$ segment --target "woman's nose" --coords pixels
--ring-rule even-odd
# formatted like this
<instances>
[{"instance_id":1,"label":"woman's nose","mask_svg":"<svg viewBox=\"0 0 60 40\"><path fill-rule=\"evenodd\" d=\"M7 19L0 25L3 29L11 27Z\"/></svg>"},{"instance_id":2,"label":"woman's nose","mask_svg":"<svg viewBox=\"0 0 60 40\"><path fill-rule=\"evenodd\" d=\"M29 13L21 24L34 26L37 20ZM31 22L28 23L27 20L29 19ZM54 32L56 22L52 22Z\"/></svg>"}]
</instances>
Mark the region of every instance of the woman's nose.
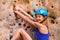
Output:
<instances>
[{"instance_id":1,"label":"woman's nose","mask_svg":"<svg viewBox=\"0 0 60 40\"><path fill-rule=\"evenodd\" d=\"M40 19L40 17L37 17L37 19Z\"/></svg>"},{"instance_id":2,"label":"woman's nose","mask_svg":"<svg viewBox=\"0 0 60 40\"><path fill-rule=\"evenodd\" d=\"M37 21L42 20L39 18L37 18Z\"/></svg>"}]
</instances>

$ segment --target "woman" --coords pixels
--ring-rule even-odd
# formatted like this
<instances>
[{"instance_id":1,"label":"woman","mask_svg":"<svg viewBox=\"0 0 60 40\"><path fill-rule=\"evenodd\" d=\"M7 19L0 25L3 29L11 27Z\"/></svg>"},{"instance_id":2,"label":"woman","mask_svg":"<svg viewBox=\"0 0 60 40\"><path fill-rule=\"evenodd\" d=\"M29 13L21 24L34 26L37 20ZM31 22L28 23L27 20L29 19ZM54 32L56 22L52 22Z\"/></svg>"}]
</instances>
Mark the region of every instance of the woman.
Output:
<instances>
[{"instance_id":1,"label":"woman","mask_svg":"<svg viewBox=\"0 0 60 40\"><path fill-rule=\"evenodd\" d=\"M35 33L37 38L36 40L49 40L49 30L48 30L48 25L45 22L47 20L47 17L48 17L48 11L45 8L40 8L36 10L36 12L35 12L35 19L34 19L29 15L25 11L18 7L15 7L15 10L14 11L16 14L18 14L20 17L23 18L23 20L24 20L33 26L33 27L37 28L35 29ZM16 34L13 36L12 40L17 40L20 37L20 35L23 37L23 40L32 40L31 37L25 32L25 30L21 29L18 30L18 32L16 32ZM33 20L31 20L32 18ZM33 21L33 20L35 20Z\"/></svg>"}]
</instances>

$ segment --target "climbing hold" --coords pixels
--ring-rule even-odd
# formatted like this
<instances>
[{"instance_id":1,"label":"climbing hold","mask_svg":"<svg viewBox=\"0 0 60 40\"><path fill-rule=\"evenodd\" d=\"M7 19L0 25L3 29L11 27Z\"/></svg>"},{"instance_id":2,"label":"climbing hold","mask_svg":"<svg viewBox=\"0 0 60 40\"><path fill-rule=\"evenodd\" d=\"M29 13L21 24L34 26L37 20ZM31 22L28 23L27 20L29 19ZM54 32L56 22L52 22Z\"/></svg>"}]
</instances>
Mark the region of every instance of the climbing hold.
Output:
<instances>
[{"instance_id":1,"label":"climbing hold","mask_svg":"<svg viewBox=\"0 0 60 40\"><path fill-rule=\"evenodd\" d=\"M35 5L38 6L38 4Z\"/></svg>"},{"instance_id":2,"label":"climbing hold","mask_svg":"<svg viewBox=\"0 0 60 40\"><path fill-rule=\"evenodd\" d=\"M52 4L51 8L55 7L53 6Z\"/></svg>"},{"instance_id":3,"label":"climbing hold","mask_svg":"<svg viewBox=\"0 0 60 40\"><path fill-rule=\"evenodd\" d=\"M27 26L27 28L30 28L30 26Z\"/></svg>"},{"instance_id":4,"label":"climbing hold","mask_svg":"<svg viewBox=\"0 0 60 40\"><path fill-rule=\"evenodd\" d=\"M29 13L31 12L27 11L28 14L31 14Z\"/></svg>"},{"instance_id":5,"label":"climbing hold","mask_svg":"<svg viewBox=\"0 0 60 40\"><path fill-rule=\"evenodd\" d=\"M23 24L24 28L26 25L27 24Z\"/></svg>"},{"instance_id":6,"label":"climbing hold","mask_svg":"<svg viewBox=\"0 0 60 40\"><path fill-rule=\"evenodd\" d=\"M17 2L15 1L14 1L15 3Z\"/></svg>"},{"instance_id":7,"label":"climbing hold","mask_svg":"<svg viewBox=\"0 0 60 40\"><path fill-rule=\"evenodd\" d=\"M20 25L21 25L21 23L17 24Z\"/></svg>"},{"instance_id":8,"label":"climbing hold","mask_svg":"<svg viewBox=\"0 0 60 40\"><path fill-rule=\"evenodd\" d=\"M54 20L50 20L52 21L50 22L54 24L55 23Z\"/></svg>"}]
</instances>

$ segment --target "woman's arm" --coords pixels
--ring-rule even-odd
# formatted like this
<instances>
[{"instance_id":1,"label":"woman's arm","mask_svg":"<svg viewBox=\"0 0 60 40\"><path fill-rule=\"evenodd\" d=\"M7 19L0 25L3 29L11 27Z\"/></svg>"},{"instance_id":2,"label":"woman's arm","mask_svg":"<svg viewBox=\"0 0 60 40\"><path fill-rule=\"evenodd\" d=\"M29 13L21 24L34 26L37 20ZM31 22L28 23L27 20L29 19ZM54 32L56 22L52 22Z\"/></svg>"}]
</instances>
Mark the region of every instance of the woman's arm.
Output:
<instances>
[{"instance_id":1,"label":"woman's arm","mask_svg":"<svg viewBox=\"0 0 60 40\"><path fill-rule=\"evenodd\" d=\"M35 22L29 19L28 17L21 13L21 11L18 11L17 7L16 6L16 11L13 11L20 16L22 19L23 17L23 21L24 20L35 27L38 28L43 25L37 22Z\"/></svg>"},{"instance_id":2,"label":"woman's arm","mask_svg":"<svg viewBox=\"0 0 60 40\"><path fill-rule=\"evenodd\" d=\"M20 7L18 7L17 5L16 10L22 11L21 12L30 19L32 19L34 18L30 16L32 15L30 15L26 12Z\"/></svg>"},{"instance_id":3,"label":"woman's arm","mask_svg":"<svg viewBox=\"0 0 60 40\"><path fill-rule=\"evenodd\" d=\"M16 11L14 12L17 13L22 19L23 17L23 21L24 20L28 23L37 28L38 28L43 25L37 22L35 22L31 20L26 16L21 13L22 12Z\"/></svg>"},{"instance_id":4,"label":"woman's arm","mask_svg":"<svg viewBox=\"0 0 60 40\"><path fill-rule=\"evenodd\" d=\"M35 24L35 22L31 20L26 16L21 13L22 12L16 11L14 12L17 14L24 20L28 23L32 25L33 26L35 26L34 22Z\"/></svg>"},{"instance_id":5,"label":"woman's arm","mask_svg":"<svg viewBox=\"0 0 60 40\"><path fill-rule=\"evenodd\" d=\"M41 24L42 23L35 22L31 20L20 12L19 11L15 11L15 13L17 13L22 19L23 17L23 21L24 20L28 23L32 25L34 25L32 26L38 28L40 32L45 33L45 34L48 33L47 28L46 29L45 25Z\"/></svg>"}]
</instances>

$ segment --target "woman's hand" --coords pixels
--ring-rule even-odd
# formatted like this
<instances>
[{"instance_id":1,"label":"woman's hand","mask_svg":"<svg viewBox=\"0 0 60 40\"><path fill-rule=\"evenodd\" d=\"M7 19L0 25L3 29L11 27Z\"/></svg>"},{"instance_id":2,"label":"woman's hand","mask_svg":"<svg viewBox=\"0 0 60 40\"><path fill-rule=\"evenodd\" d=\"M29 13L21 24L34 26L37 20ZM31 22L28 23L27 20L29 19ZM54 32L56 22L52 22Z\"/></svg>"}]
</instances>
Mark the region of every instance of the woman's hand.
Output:
<instances>
[{"instance_id":1,"label":"woman's hand","mask_svg":"<svg viewBox=\"0 0 60 40\"><path fill-rule=\"evenodd\" d=\"M26 16L30 19L33 19L33 17L26 12L19 6L15 6L14 9L14 11L18 11L25 15Z\"/></svg>"},{"instance_id":2,"label":"woman's hand","mask_svg":"<svg viewBox=\"0 0 60 40\"><path fill-rule=\"evenodd\" d=\"M19 10L19 6L15 6L15 4L13 8L14 11L18 11Z\"/></svg>"}]
</instances>

